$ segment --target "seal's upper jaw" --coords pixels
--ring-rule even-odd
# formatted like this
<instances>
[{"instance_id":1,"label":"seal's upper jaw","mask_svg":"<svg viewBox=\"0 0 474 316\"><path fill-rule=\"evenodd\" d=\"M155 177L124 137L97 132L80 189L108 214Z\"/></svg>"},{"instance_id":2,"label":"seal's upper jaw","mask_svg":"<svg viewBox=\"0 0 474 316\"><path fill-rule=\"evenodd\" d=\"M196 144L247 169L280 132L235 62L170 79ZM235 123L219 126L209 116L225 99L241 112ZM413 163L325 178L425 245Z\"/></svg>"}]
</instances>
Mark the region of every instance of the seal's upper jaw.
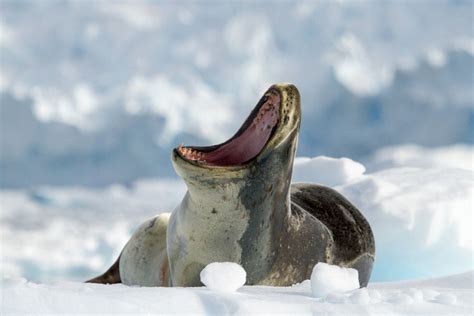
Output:
<instances>
[{"instance_id":1,"label":"seal's upper jaw","mask_svg":"<svg viewBox=\"0 0 474 316\"><path fill-rule=\"evenodd\" d=\"M257 157L267 150L271 142L273 147L277 141L284 138L288 131L294 129L287 125L294 125L295 118L289 119L296 114L297 127L299 124L299 94L295 86L290 84L277 84L269 88L237 133L230 139L222 144L206 147L198 147L180 146L173 151L174 155L189 163L204 167L235 167L242 166L257 158ZM297 100L295 103L295 96Z\"/></svg>"}]
</instances>

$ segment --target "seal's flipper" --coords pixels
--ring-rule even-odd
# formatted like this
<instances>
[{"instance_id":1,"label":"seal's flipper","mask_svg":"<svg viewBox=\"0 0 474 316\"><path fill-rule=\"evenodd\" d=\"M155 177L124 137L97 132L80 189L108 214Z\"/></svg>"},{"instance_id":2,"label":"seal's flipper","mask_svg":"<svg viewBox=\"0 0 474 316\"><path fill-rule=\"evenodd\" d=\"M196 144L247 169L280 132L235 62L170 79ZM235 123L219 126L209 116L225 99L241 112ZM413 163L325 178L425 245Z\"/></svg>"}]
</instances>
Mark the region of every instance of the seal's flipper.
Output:
<instances>
[{"instance_id":1,"label":"seal's flipper","mask_svg":"<svg viewBox=\"0 0 474 316\"><path fill-rule=\"evenodd\" d=\"M350 267L356 269L359 273L359 281L360 287L367 287L371 274L373 266L374 260L374 256L369 254L363 254L350 265Z\"/></svg>"},{"instance_id":2,"label":"seal's flipper","mask_svg":"<svg viewBox=\"0 0 474 316\"><path fill-rule=\"evenodd\" d=\"M163 213L143 223L135 232L125 246L116 262L103 274L85 282L88 283L113 284L118 283L122 283L126 285L155 286L169 286L169 267L166 246L166 236L169 217L170 213Z\"/></svg>"},{"instance_id":3,"label":"seal's flipper","mask_svg":"<svg viewBox=\"0 0 474 316\"><path fill-rule=\"evenodd\" d=\"M120 255L119 257L111 267L103 274L90 280L86 281L86 283L110 284L121 283L120 272L119 274Z\"/></svg>"},{"instance_id":4,"label":"seal's flipper","mask_svg":"<svg viewBox=\"0 0 474 316\"><path fill-rule=\"evenodd\" d=\"M167 229L170 213L163 213L145 222L136 230L131 238L125 246L120 257L119 271L121 282L126 285L153 286L163 286L165 287L169 285L169 268L166 243Z\"/></svg>"},{"instance_id":5,"label":"seal's flipper","mask_svg":"<svg viewBox=\"0 0 474 316\"><path fill-rule=\"evenodd\" d=\"M372 231L368 222L359 210L338 192L330 188L321 185L304 183L297 183L291 185L291 195L292 211L293 215L302 210L306 211L327 227L331 234L334 241L334 245L329 258L328 263L356 269L359 273L359 279L361 286L366 286L370 277L375 256L375 243Z\"/></svg>"}]
</instances>

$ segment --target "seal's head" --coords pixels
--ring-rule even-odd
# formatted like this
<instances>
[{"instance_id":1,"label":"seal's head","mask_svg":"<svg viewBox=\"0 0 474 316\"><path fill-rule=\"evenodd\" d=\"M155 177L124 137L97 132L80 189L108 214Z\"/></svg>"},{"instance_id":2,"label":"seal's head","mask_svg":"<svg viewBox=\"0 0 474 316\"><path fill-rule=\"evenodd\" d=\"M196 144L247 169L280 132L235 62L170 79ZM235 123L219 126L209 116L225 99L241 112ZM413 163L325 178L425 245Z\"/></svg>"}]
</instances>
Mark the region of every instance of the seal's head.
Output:
<instances>
[{"instance_id":1,"label":"seal's head","mask_svg":"<svg viewBox=\"0 0 474 316\"><path fill-rule=\"evenodd\" d=\"M244 176L251 167L256 165L276 154L276 149L290 142L295 144L290 150L288 162L292 165L297 136L300 124L301 113L300 106L300 96L296 87L291 84L275 84L268 89L237 133L229 140L220 144L206 147L186 146L180 146L174 149L172 155L173 166L179 175L186 181L190 177L218 178L223 177L240 178Z\"/></svg>"}]
</instances>

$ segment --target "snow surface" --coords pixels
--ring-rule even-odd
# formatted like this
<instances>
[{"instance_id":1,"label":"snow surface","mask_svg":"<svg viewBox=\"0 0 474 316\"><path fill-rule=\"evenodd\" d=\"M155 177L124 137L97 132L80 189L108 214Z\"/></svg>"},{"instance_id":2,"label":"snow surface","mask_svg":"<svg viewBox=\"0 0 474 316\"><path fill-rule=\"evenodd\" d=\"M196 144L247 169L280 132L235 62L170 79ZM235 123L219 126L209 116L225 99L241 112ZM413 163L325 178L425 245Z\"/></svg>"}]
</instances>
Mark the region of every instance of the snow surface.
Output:
<instances>
[{"instance_id":1,"label":"snow surface","mask_svg":"<svg viewBox=\"0 0 474 316\"><path fill-rule=\"evenodd\" d=\"M208 288L213 291L224 292L234 292L243 286L246 282L246 272L243 267L236 263L230 262L215 262L207 265L200 273L200 279L203 284Z\"/></svg>"},{"instance_id":2,"label":"snow surface","mask_svg":"<svg viewBox=\"0 0 474 316\"><path fill-rule=\"evenodd\" d=\"M170 314L214 315L322 315L472 315L474 306L473 271L439 279L386 283L371 283L368 288L360 289L347 293L329 296L324 299L312 297L309 280L291 287L244 286L235 293L213 292L205 287L191 288L165 288L129 287L122 285L105 285L63 282L51 284L35 284L20 278L2 280L1 295L1 315L11 315L34 312L38 314L57 313L122 313L147 314L151 313Z\"/></svg>"},{"instance_id":3,"label":"snow surface","mask_svg":"<svg viewBox=\"0 0 474 316\"><path fill-rule=\"evenodd\" d=\"M320 262L315 265L312 272L310 281L311 283L311 290L314 297L326 298L328 294L332 294L336 293L338 294L358 289L360 286L359 284L358 271L354 269L341 267ZM361 296L359 300L363 300Z\"/></svg>"}]
</instances>

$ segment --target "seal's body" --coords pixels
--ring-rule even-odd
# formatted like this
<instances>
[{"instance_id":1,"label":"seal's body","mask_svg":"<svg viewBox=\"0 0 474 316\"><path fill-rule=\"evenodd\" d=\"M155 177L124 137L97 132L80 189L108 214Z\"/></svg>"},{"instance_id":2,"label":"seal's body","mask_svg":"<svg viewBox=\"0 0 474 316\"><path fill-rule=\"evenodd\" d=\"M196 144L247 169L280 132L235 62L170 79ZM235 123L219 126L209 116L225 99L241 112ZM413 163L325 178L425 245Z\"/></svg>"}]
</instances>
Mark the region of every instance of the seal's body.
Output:
<instances>
[{"instance_id":1,"label":"seal's body","mask_svg":"<svg viewBox=\"0 0 474 316\"><path fill-rule=\"evenodd\" d=\"M168 223L152 234L154 225L144 224L124 249L115 269L111 268L105 275L90 281L105 283L110 279L119 280L125 283L143 285L200 286L199 273L208 263L228 261L241 264L247 272L247 285L255 284L280 286L291 285L309 278L313 267L318 261L358 269L361 287L367 285L373 265L375 250L374 240L370 226L361 213L340 194L329 188L312 184L291 184L291 176L301 117L299 92L293 85L281 84L272 86L263 97L237 134L224 144L208 147L177 147L172 154L173 167L186 183L188 190L182 202L173 212ZM150 233L144 233L148 225Z\"/></svg>"}]
</instances>

